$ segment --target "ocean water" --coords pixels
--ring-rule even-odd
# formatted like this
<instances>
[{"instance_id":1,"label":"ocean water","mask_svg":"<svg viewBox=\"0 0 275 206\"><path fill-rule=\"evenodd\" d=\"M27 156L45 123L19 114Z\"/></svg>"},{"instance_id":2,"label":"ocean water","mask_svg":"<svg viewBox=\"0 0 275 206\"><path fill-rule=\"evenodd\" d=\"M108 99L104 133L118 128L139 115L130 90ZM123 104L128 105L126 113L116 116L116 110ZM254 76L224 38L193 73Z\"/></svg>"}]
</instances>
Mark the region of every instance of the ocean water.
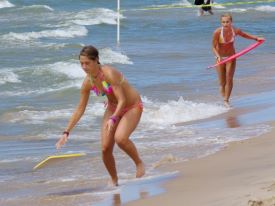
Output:
<instances>
[{"instance_id":1,"label":"ocean water","mask_svg":"<svg viewBox=\"0 0 275 206\"><path fill-rule=\"evenodd\" d=\"M140 123L132 137L147 168L146 181L168 175L160 173L158 166L208 155L221 149L229 142L254 137L269 131L268 121L274 120L274 86L275 22L275 2L234 5L218 5L213 8L214 15L198 16L198 8L189 7L193 2L185 0L157 0L121 1L120 25L120 43L117 42L117 22L116 1L95 0L91 1L53 0L0 0L0 126L0 205L29 205L38 202L42 205L81 205L94 205L118 190L106 187L108 175L101 161L99 133L101 118L104 111L104 99L91 95L85 114L70 135L70 140L61 151L55 151L55 144L63 130L79 99L79 91L84 75L78 61L78 54L83 45L92 44L99 49L101 62L112 65L122 71L127 79L139 90L144 104L144 112ZM212 32L220 26L219 15L225 12L232 12L234 25L247 32L265 37L267 42L238 60L232 99L233 109L228 109L223 106L218 90L217 78L214 70L206 70L206 67L214 63L211 47ZM134 180L135 169L133 164L123 152L115 147L115 153L121 185L125 185ZM82 152L88 153L85 157L57 161L40 170L31 171L35 165L49 155ZM239 37L236 41L236 49L240 50L253 42ZM225 3L228 1L217 0L216 3ZM152 6L158 9L144 9ZM182 8L164 8L173 6Z\"/></svg>"}]
</instances>

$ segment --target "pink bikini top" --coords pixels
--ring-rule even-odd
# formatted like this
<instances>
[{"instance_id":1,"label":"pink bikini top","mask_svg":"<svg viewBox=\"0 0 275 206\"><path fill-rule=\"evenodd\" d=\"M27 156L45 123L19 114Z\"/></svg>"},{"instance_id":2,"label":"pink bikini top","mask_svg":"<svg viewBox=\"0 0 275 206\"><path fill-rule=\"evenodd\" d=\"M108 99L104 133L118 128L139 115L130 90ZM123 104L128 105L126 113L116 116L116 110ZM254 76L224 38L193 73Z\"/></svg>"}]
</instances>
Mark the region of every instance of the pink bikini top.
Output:
<instances>
[{"instance_id":1,"label":"pink bikini top","mask_svg":"<svg viewBox=\"0 0 275 206\"><path fill-rule=\"evenodd\" d=\"M105 93L110 94L113 92L112 89L111 85L104 80L104 75L102 71L101 70L100 68L99 73L95 78L100 78L103 89L103 91L99 90L94 83L93 79L95 79L91 76L90 75L90 80L92 87L91 85L91 90L98 96L104 96L107 94Z\"/></svg>"},{"instance_id":2,"label":"pink bikini top","mask_svg":"<svg viewBox=\"0 0 275 206\"><path fill-rule=\"evenodd\" d=\"M92 87L91 85L91 90L98 96L106 96L104 95L113 93L112 87L109 83L104 80L105 79L104 76L103 72L100 70L98 75L95 78L100 78L103 89L103 91L99 90L95 85L93 81L94 78L92 76L90 76L90 80ZM124 80L124 76L122 75L123 78L122 79L120 82L120 85Z\"/></svg>"}]
</instances>

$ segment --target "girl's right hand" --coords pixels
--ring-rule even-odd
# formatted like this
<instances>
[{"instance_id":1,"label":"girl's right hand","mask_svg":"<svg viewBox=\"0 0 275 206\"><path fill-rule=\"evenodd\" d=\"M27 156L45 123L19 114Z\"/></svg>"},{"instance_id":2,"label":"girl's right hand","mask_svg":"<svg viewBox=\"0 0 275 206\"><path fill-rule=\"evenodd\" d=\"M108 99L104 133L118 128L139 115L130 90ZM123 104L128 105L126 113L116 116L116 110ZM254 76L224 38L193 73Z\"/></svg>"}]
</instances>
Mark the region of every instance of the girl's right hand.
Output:
<instances>
[{"instance_id":1,"label":"girl's right hand","mask_svg":"<svg viewBox=\"0 0 275 206\"><path fill-rule=\"evenodd\" d=\"M62 136L58 141L55 146L56 146L56 149L60 149L67 141L68 139L68 135L67 134L63 134Z\"/></svg>"},{"instance_id":2,"label":"girl's right hand","mask_svg":"<svg viewBox=\"0 0 275 206\"><path fill-rule=\"evenodd\" d=\"M111 133L114 127L115 123L112 119L109 119L107 122L106 127L108 135Z\"/></svg>"},{"instance_id":3,"label":"girl's right hand","mask_svg":"<svg viewBox=\"0 0 275 206\"><path fill-rule=\"evenodd\" d=\"M265 39L261 37L257 37L256 40L257 41L261 41L265 40Z\"/></svg>"}]
</instances>

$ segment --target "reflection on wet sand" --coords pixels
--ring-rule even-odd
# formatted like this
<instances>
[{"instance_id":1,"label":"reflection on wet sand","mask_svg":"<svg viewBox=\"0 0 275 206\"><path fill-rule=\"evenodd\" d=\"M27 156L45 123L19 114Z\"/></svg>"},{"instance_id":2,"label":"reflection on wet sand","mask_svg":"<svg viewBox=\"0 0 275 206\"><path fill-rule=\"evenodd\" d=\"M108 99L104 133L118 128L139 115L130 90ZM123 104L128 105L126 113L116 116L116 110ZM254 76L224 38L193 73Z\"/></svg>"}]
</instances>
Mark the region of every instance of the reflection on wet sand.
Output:
<instances>
[{"instance_id":1,"label":"reflection on wet sand","mask_svg":"<svg viewBox=\"0 0 275 206\"><path fill-rule=\"evenodd\" d=\"M230 115L226 117L226 123L229 128L236 128L241 126L241 125L237 117L238 116L232 115Z\"/></svg>"},{"instance_id":2,"label":"reflection on wet sand","mask_svg":"<svg viewBox=\"0 0 275 206\"><path fill-rule=\"evenodd\" d=\"M113 198L112 206L120 206L121 204L121 199L120 194L115 194L114 193Z\"/></svg>"},{"instance_id":3,"label":"reflection on wet sand","mask_svg":"<svg viewBox=\"0 0 275 206\"><path fill-rule=\"evenodd\" d=\"M120 199L122 199L120 194L118 193L116 194L114 194L113 197L112 206L121 206L123 201ZM143 199L149 197L149 193L146 191L140 191L139 194L139 199Z\"/></svg>"},{"instance_id":4,"label":"reflection on wet sand","mask_svg":"<svg viewBox=\"0 0 275 206\"><path fill-rule=\"evenodd\" d=\"M104 200L94 205L97 206L119 206L123 205L128 202L140 199L144 199L165 192L164 188L160 185L167 181L171 179L173 179L177 176L178 172L173 172L165 175L154 177L146 177L136 181L131 182L123 183L118 186L116 191L110 196Z\"/></svg>"}]
</instances>

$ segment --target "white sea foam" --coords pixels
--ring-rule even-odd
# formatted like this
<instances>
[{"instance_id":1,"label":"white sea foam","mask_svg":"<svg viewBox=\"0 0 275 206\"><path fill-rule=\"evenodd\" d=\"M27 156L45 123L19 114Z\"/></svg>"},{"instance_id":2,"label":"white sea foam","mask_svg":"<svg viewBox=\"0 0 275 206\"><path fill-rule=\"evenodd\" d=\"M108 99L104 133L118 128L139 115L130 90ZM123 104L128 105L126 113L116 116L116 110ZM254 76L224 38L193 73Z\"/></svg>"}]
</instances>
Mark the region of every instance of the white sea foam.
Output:
<instances>
[{"instance_id":1,"label":"white sea foam","mask_svg":"<svg viewBox=\"0 0 275 206\"><path fill-rule=\"evenodd\" d=\"M82 81L86 74L81 68L78 60L72 60L65 62L57 62L52 64L36 66L32 68L26 68L24 67L20 68L16 68L17 71L27 71L34 70L35 75L43 77L46 71L52 71L53 75L58 73L66 76L73 80L69 82L62 82L58 85L56 84L51 86L47 85L47 87L43 88L32 88L28 91L26 88L18 89L15 91L0 91L0 94L6 96L16 96L36 94L40 94L62 90L73 87L81 88ZM103 49L99 50L101 63L106 64L113 64L117 63L124 64L133 64L126 55L120 52L114 51L108 47ZM20 76L19 76L13 72L9 71L2 71L0 78L0 85L10 82L11 83L21 83Z\"/></svg>"},{"instance_id":2,"label":"white sea foam","mask_svg":"<svg viewBox=\"0 0 275 206\"><path fill-rule=\"evenodd\" d=\"M14 44L14 42L19 43L29 42L33 42L39 39L44 38L73 38L78 37L85 36L89 33L85 25L108 24L116 24L117 13L109 9L99 8L77 12L63 13L58 14L55 20L57 20L56 24L45 25L43 26L48 26L51 28L57 28L53 29L39 31L21 32L23 33L15 32L10 32L5 34L0 37L1 41L10 44ZM53 11L53 9L46 5L34 5L30 6L26 6L18 9L24 10L31 9L41 9L49 11ZM124 18L121 14L121 18Z\"/></svg>"},{"instance_id":3,"label":"white sea foam","mask_svg":"<svg viewBox=\"0 0 275 206\"><path fill-rule=\"evenodd\" d=\"M192 5L189 1L185 0L182 0L177 3L173 3L172 5Z\"/></svg>"},{"instance_id":4,"label":"white sea foam","mask_svg":"<svg viewBox=\"0 0 275 206\"><path fill-rule=\"evenodd\" d=\"M144 113L141 122L151 128L154 127L171 127L172 124L194 120L196 120L210 117L228 111L225 107L213 104L199 103L192 102L190 101L186 101L181 98L177 101L159 102L155 102L147 101L143 98L145 112ZM21 122L35 124L42 124L46 121L49 121L68 118L73 112L73 108L69 109L56 110L48 111L24 110L17 112L13 112L5 115L10 122L14 123ZM103 103L99 102L94 102L87 108L86 112L89 117L98 117L103 115L104 109Z\"/></svg>"},{"instance_id":5,"label":"white sea foam","mask_svg":"<svg viewBox=\"0 0 275 206\"><path fill-rule=\"evenodd\" d=\"M46 30L38 32L31 32L19 33L11 32L7 34L3 35L3 38L10 41L29 41L42 38L72 38L81 36L85 36L88 34L88 30L83 26L76 25L78 26L73 26L62 28L61 28L54 30Z\"/></svg>"},{"instance_id":6,"label":"white sea foam","mask_svg":"<svg viewBox=\"0 0 275 206\"><path fill-rule=\"evenodd\" d=\"M229 9L230 12L241 13L254 10L262 12L273 12L275 11L275 7L267 5L265 6L250 7L244 8L235 8Z\"/></svg>"},{"instance_id":7,"label":"white sea foam","mask_svg":"<svg viewBox=\"0 0 275 206\"><path fill-rule=\"evenodd\" d=\"M1 8L14 7L15 5L6 0L1 0L0 3L0 10Z\"/></svg>"},{"instance_id":8,"label":"white sea foam","mask_svg":"<svg viewBox=\"0 0 275 206\"><path fill-rule=\"evenodd\" d=\"M179 171L174 171L170 172L165 172L161 174L146 174L144 177L140 178L121 179L120 182L120 183L122 187L126 186L126 187L130 185L128 184L134 184L138 183L140 184L145 183L145 184L149 181L156 180L156 182L159 182L161 180L166 180L166 179L174 177L178 175L179 173ZM129 177L129 174L126 174L120 173L120 176Z\"/></svg>"},{"instance_id":9,"label":"white sea foam","mask_svg":"<svg viewBox=\"0 0 275 206\"><path fill-rule=\"evenodd\" d=\"M101 196L105 196L115 194L120 193L121 190L120 187L108 186L110 187L108 187L103 191L97 191L93 192L93 195Z\"/></svg>"},{"instance_id":10,"label":"white sea foam","mask_svg":"<svg viewBox=\"0 0 275 206\"><path fill-rule=\"evenodd\" d=\"M43 124L45 121L46 120L50 121L54 119L64 118L68 118L72 113L73 112L67 109L63 109L61 110L45 111L25 110L24 110L17 112L6 113L4 116L7 117L9 117L9 122L13 123L17 123L19 122L24 123L39 124Z\"/></svg>"},{"instance_id":11,"label":"white sea foam","mask_svg":"<svg viewBox=\"0 0 275 206\"><path fill-rule=\"evenodd\" d=\"M110 48L104 48L99 51L100 53L100 61L104 64L120 63L121 64L133 64L133 63L126 54L124 54L118 51L114 51Z\"/></svg>"},{"instance_id":12,"label":"white sea foam","mask_svg":"<svg viewBox=\"0 0 275 206\"><path fill-rule=\"evenodd\" d=\"M73 79L78 78L82 78L86 75L84 71L82 70L78 60L71 60L73 61L63 62L56 62L56 63L45 66L48 69L54 70L55 72L62 73ZM125 64L133 64L126 55L108 48L104 48L99 50L100 56L100 62L103 64L112 64L116 63Z\"/></svg>"},{"instance_id":13,"label":"white sea foam","mask_svg":"<svg viewBox=\"0 0 275 206\"><path fill-rule=\"evenodd\" d=\"M21 81L18 76L18 75L11 71L1 71L0 74L0 86L1 84L12 83L17 83L21 82Z\"/></svg>"},{"instance_id":14,"label":"white sea foam","mask_svg":"<svg viewBox=\"0 0 275 206\"><path fill-rule=\"evenodd\" d=\"M242 13L247 11L249 9L239 8L232 8L234 9L229 9L229 12Z\"/></svg>"},{"instance_id":15,"label":"white sea foam","mask_svg":"<svg viewBox=\"0 0 275 206\"><path fill-rule=\"evenodd\" d=\"M166 102L148 102L148 106L145 102L145 111L142 117L142 121L147 124L151 127L157 126L164 127L169 126L170 128L172 124L207 118L213 116L214 116L225 112L229 110L220 105L205 103L198 103L184 100L183 98L179 98L178 102L173 100Z\"/></svg>"},{"instance_id":16,"label":"white sea foam","mask_svg":"<svg viewBox=\"0 0 275 206\"><path fill-rule=\"evenodd\" d=\"M45 122L49 122L55 120L63 119L67 119L70 117L74 110L74 108L65 108L67 109L53 110L48 110L50 111L45 110L25 109L21 111L17 111L6 113L3 115L1 119L3 118L6 122L16 123L39 124L44 124ZM92 105L87 107L85 114L86 114L83 118L84 123L87 119L91 119L87 117L92 117L94 118L98 116L102 116L104 112L104 106L102 102L93 102L93 104Z\"/></svg>"},{"instance_id":17,"label":"white sea foam","mask_svg":"<svg viewBox=\"0 0 275 206\"><path fill-rule=\"evenodd\" d=\"M69 77L70 78L74 79L77 78L84 78L85 76L85 72L82 70L78 61L72 61L68 62L57 62L53 64L47 65L44 67L47 69L52 70L58 73L62 73Z\"/></svg>"},{"instance_id":18,"label":"white sea foam","mask_svg":"<svg viewBox=\"0 0 275 206\"><path fill-rule=\"evenodd\" d=\"M255 125L251 125L240 127L227 129L221 128L216 128L211 130L211 136L210 138L203 138L205 143L207 141L220 144L225 144L230 142L248 139L252 137L256 137L271 131L272 127L268 125L264 124L259 124ZM208 136L210 136L210 135L207 131L206 134Z\"/></svg>"},{"instance_id":19,"label":"white sea foam","mask_svg":"<svg viewBox=\"0 0 275 206\"><path fill-rule=\"evenodd\" d=\"M36 9L37 11L37 9L41 10L54 11L54 9L49 6L45 5L33 5L29 6L24 6L21 8L19 8L19 10L23 10Z\"/></svg>"},{"instance_id":20,"label":"white sea foam","mask_svg":"<svg viewBox=\"0 0 275 206\"><path fill-rule=\"evenodd\" d=\"M57 62L53 64L45 66L49 69L56 71L54 72L62 73L73 79L84 78L86 74L85 73L81 68L81 67L78 61L72 61L68 62ZM132 64L132 63L126 55L116 52L108 48L99 51L100 53L100 59L101 63L106 64L112 64L116 63L127 64Z\"/></svg>"},{"instance_id":21,"label":"white sea foam","mask_svg":"<svg viewBox=\"0 0 275 206\"><path fill-rule=\"evenodd\" d=\"M255 10L265 12L274 12L275 11L275 7L267 5L265 6L257 6L255 9Z\"/></svg>"},{"instance_id":22,"label":"white sea foam","mask_svg":"<svg viewBox=\"0 0 275 206\"><path fill-rule=\"evenodd\" d=\"M64 47L64 44L50 43L43 43L40 41L29 41L28 40L27 45L25 40L14 39L14 37L13 37L8 34L3 34L5 35L0 36L0 42L2 49L6 48L10 49L11 48L21 48L25 49L36 48L51 48L56 49Z\"/></svg>"},{"instance_id":23,"label":"white sea foam","mask_svg":"<svg viewBox=\"0 0 275 206\"><path fill-rule=\"evenodd\" d=\"M54 72L62 73L66 75L71 78L82 78L86 75L84 71L82 70L78 60L73 61L72 59L72 61L64 62L56 62L56 63L45 66L47 68L56 71ZM109 48L104 48L106 49L99 50L100 56L100 62L103 64L112 64L116 63L125 64L133 64L126 55L119 52L113 51L113 50Z\"/></svg>"},{"instance_id":24,"label":"white sea foam","mask_svg":"<svg viewBox=\"0 0 275 206\"><path fill-rule=\"evenodd\" d=\"M15 91L16 90L10 91L0 91L0 95L3 96L21 96L34 95L38 95L47 93L61 91L70 88L75 87L80 88L82 81L73 81L64 85L63 83L58 86L59 87L49 88L49 87L41 89L42 88L32 88L31 90L27 90L25 89L19 90L19 89Z\"/></svg>"},{"instance_id":25,"label":"white sea foam","mask_svg":"<svg viewBox=\"0 0 275 206\"><path fill-rule=\"evenodd\" d=\"M226 7L218 4L214 2L214 6L212 6L216 9L222 9L226 8Z\"/></svg>"},{"instance_id":26,"label":"white sea foam","mask_svg":"<svg viewBox=\"0 0 275 206\"><path fill-rule=\"evenodd\" d=\"M74 15L72 13L71 18L72 16L71 22L72 22L79 25L90 25L105 24L109 24L113 25L117 23L116 21L117 19L117 14L116 12L109 9L103 8L95 8L97 9L92 9L86 10L79 12ZM120 18L126 18L121 15L120 14Z\"/></svg>"}]
</instances>

